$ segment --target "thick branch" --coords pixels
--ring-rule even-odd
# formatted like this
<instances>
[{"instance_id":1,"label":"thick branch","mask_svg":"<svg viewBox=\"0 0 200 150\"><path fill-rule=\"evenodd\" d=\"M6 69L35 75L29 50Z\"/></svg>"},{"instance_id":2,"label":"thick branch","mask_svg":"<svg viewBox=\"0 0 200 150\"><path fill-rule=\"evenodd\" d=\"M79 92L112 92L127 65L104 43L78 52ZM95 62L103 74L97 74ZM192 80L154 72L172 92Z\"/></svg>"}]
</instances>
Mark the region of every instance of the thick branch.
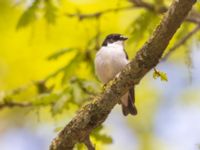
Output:
<instances>
[{"instance_id":1,"label":"thick branch","mask_svg":"<svg viewBox=\"0 0 200 150\"><path fill-rule=\"evenodd\" d=\"M168 11L165 15L160 24L156 29L151 37L138 52L135 59L130 62L125 69L121 72L119 76L109 83L104 92L100 96L96 97L93 101L82 108L77 114L66 126L53 141L50 147L50 150L72 150L76 143L84 141L88 136L93 129L103 123L107 117L111 110L117 103L119 98L133 85L138 83L143 78L145 74L155 66L156 66L170 40L180 26L183 21L192 7L196 0L174 0Z\"/></svg>"}]
</instances>

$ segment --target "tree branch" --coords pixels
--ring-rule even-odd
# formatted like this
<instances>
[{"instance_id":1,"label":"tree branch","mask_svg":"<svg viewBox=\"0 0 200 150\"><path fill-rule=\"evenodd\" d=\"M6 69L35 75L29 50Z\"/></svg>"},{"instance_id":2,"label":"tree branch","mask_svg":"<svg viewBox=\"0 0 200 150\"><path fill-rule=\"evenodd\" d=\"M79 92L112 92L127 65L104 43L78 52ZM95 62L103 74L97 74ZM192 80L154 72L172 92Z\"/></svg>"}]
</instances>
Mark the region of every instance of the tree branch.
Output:
<instances>
[{"instance_id":1,"label":"tree branch","mask_svg":"<svg viewBox=\"0 0 200 150\"><path fill-rule=\"evenodd\" d=\"M151 3L140 0L128 0L135 5L131 6L130 6L118 8L113 8L88 14L83 14L79 12L77 13L65 13L65 16L70 18L75 17L79 18L79 20L89 19L98 18L105 14L113 12L124 11L125 11L136 8L143 8L149 11L152 11L158 14L162 14L166 12L169 9L165 6L157 6ZM186 21L191 22L196 24L200 24L200 14L194 10L189 13L185 20Z\"/></svg>"},{"instance_id":2,"label":"tree branch","mask_svg":"<svg viewBox=\"0 0 200 150\"><path fill-rule=\"evenodd\" d=\"M108 10L99 11L94 13L88 14L81 14L80 12L72 14L73 13L65 13L65 16L68 17L77 17L80 19L78 20L89 19L94 18L98 18L103 15L108 13L127 10L134 8L133 6L128 6L126 7L116 8L106 9Z\"/></svg>"},{"instance_id":3,"label":"tree branch","mask_svg":"<svg viewBox=\"0 0 200 150\"><path fill-rule=\"evenodd\" d=\"M137 7L144 8L150 11L153 11L159 14L165 13L168 9L166 6L160 6L158 7L153 4L146 2L145 2L141 0L128 0L131 2ZM197 12L193 10L188 14L188 15L185 20L186 21L198 24L200 24L200 14Z\"/></svg>"},{"instance_id":4,"label":"tree branch","mask_svg":"<svg viewBox=\"0 0 200 150\"><path fill-rule=\"evenodd\" d=\"M132 86L139 83L139 82L144 76L147 72L157 65L162 55L170 40L180 26L191 9L196 0L174 0L172 4L159 25L158 26L151 37L138 52L134 60L132 60L120 74L119 76L110 82L107 86L105 91L101 95L97 97L90 103L82 107L82 108L77 114L65 127L59 134L51 143L50 150L72 150L75 144L85 140L92 130L104 122L111 110L117 103L119 98Z\"/></svg>"},{"instance_id":5,"label":"tree branch","mask_svg":"<svg viewBox=\"0 0 200 150\"><path fill-rule=\"evenodd\" d=\"M4 108L8 108L17 107L24 107L22 108L26 107L29 107L33 105L30 103L25 103L15 102L11 102L7 101L9 102L0 103L0 110Z\"/></svg>"},{"instance_id":6,"label":"tree branch","mask_svg":"<svg viewBox=\"0 0 200 150\"><path fill-rule=\"evenodd\" d=\"M95 148L91 142L89 136L89 135L85 138L84 142L88 149L89 150L95 150Z\"/></svg>"},{"instance_id":7,"label":"tree branch","mask_svg":"<svg viewBox=\"0 0 200 150\"><path fill-rule=\"evenodd\" d=\"M159 13L163 13L167 11L167 7L163 6L157 7L153 4L146 2L145 2L141 0L128 0L135 5L135 6L140 8L144 8L150 11L153 11Z\"/></svg>"},{"instance_id":8,"label":"tree branch","mask_svg":"<svg viewBox=\"0 0 200 150\"><path fill-rule=\"evenodd\" d=\"M162 61L163 61L167 60L170 55L178 48L186 42L187 42L187 40L200 30L200 25L197 25L194 29L185 36L179 41L171 48L169 50L162 59Z\"/></svg>"}]
</instances>

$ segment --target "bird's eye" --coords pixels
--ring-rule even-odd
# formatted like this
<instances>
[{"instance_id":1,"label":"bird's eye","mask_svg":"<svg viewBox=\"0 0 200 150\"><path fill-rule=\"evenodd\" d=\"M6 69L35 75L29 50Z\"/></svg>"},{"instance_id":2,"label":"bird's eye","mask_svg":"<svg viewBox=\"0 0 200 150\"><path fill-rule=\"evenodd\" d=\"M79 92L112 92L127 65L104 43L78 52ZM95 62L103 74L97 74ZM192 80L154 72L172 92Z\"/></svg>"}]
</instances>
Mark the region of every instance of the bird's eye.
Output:
<instances>
[{"instance_id":1,"label":"bird's eye","mask_svg":"<svg viewBox=\"0 0 200 150\"><path fill-rule=\"evenodd\" d=\"M110 42L114 42L114 38L112 38L111 37Z\"/></svg>"}]
</instances>

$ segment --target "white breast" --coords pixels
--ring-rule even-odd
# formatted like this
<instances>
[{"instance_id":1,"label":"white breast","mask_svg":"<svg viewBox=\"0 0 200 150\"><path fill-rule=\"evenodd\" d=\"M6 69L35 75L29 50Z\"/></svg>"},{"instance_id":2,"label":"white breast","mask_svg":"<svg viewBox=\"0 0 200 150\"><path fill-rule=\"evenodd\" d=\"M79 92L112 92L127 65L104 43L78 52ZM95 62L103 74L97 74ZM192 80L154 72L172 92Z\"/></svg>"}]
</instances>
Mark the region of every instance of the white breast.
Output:
<instances>
[{"instance_id":1,"label":"white breast","mask_svg":"<svg viewBox=\"0 0 200 150\"><path fill-rule=\"evenodd\" d=\"M125 51L124 53L123 46L118 44L117 44L113 44L105 47L103 47L97 52L95 60L95 67L96 73L98 77L101 81L101 82L106 83L114 78L116 74L120 72L125 66L128 62L128 61L126 58Z\"/></svg>"}]
</instances>

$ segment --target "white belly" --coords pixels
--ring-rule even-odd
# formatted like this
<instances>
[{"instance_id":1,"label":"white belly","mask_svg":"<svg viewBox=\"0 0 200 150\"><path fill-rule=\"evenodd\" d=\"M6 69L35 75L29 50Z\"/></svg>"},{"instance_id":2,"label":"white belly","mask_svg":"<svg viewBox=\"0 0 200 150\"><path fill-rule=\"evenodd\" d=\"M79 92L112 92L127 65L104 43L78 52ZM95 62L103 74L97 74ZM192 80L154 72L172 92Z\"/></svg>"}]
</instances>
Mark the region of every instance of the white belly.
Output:
<instances>
[{"instance_id":1,"label":"white belly","mask_svg":"<svg viewBox=\"0 0 200 150\"><path fill-rule=\"evenodd\" d=\"M98 77L101 81L101 82L106 83L113 79L116 75L118 73L123 69L128 62L128 61L126 58L125 54L123 50L123 48L118 49L114 48L112 48L102 47L97 54L95 60L95 67L96 73Z\"/></svg>"}]
</instances>

